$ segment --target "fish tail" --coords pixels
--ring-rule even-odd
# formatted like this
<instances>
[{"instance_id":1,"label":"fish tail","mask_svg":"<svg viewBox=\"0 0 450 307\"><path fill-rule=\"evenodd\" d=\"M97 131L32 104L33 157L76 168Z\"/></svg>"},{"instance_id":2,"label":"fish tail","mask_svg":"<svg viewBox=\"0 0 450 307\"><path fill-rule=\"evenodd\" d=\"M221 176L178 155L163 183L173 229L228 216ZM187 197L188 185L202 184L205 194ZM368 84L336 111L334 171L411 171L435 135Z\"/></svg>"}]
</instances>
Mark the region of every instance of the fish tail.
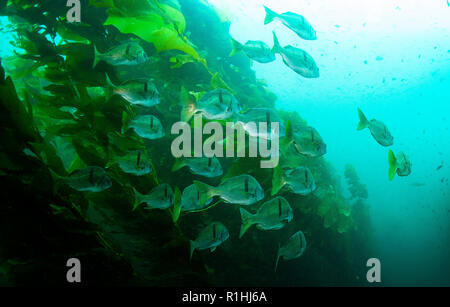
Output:
<instances>
[{"instance_id":1,"label":"fish tail","mask_svg":"<svg viewBox=\"0 0 450 307\"><path fill-rule=\"evenodd\" d=\"M274 170L272 182L272 189L271 194L272 196L278 193L279 191L284 185L285 184L283 176L283 171L280 166L277 166Z\"/></svg>"},{"instance_id":2,"label":"fish tail","mask_svg":"<svg viewBox=\"0 0 450 307\"><path fill-rule=\"evenodd\" d=\"M273 38L274 44L272 49L272 53L279 53L282 48L279 43L278 39L274 31L272 31L273 33Z\"/></svg>"},{"instance_id":3,"label":"fish tail","mask_svg":"<svg viewBox=\"0 0 450 307\"><path fill-rule=\"evenodd\" d=\"M389 180L391 181L395 176L395 174L397 170L396 162L396 158L392 150L390 149L388 153L389 171Z\"/></svg>"},{"instance_id":4,"label":"fish tail","mask_svg":"<svg viewBox=\"0 0 450 307\"><path fill-rule=\"evenodd\" d=\"M122 134L126 132L129 128L130 117L128 113L124 111L122 113L122 127L121 132Z\"/></svg>"},{"instance_id":5,"label":"fish tail","mask_svg":"<svg viewBox=\"0 0 450 307\"><path fill-rule=\"evenodd\" d=\"M180 92L180 102L182 106L181 115L181 120L185 122L189 122L195 112L195 105L191 99L189 99L189 95L187 91L184 86L182 86Z\"/></svg>"},{"instance_id":6,"label":"fish tail","mask_svg":"<svg viewBox=\"0 0 450 307\"><path fill-rule=\"evenodd\" d=\"M194 253L195 247L195 242L191 240L190 241L190 261L191 261L193 253Z\"/></svg>"},{"instance_id":7,"label":"fish tail","mask_svg":"<svg viewBox=\"0 0 450 307\"><path fill-rule=\"evenodd\" d=\"M290 120L287 120L286 124L285 133L285 137L290 140L293 138L293 132L292 125Z\"/></svg>"},{"instance_id":8,"label":"fish tail","mask_svg":"<svg viewBox=\"0 0 450 307\"><path fill-rule=\"evenodd\" d=\"M368 127L369 127L369 122L364 114L361 110L362 109L358 108L358 114L360 122L358 123L357 130L362 130Z\"/></svg>"},{"instance_id":9,"label":"fish tail","mask_svg":"<svg viewBox=\"0 0 450 307\"><path fill-rule=\"evenodd\" d=\"M137 191L134 187L132 187L134 194L134 203L132 211L133 211L141 204L143 199L143 195Z\"/></svg>"},{"instance_id":10,"label":"fish tail","mask_svg":"<svg viewBox=\"0 0 450 307\"><path fill-rule=\"evenodd\" d=\"M112 83L112 81L110 79L110 78L107 72L105 72L105 79L107 86L113 88L113 89L117 87Z\"/></svg>"},{"instance_id":11,"label":"fish tail","mask_svg":"<svg viewBox=\"0 0 450 307\"><path fill-rule=\"evenodd\" d=\"M242 50L242 44L235 40L236 39L231 38L232 48L232 50L229 56L230 57L231 57Z\"/></svg>"},{"instance_id":12,"label":"fish tail","mask_svg":"<svg viewBox=\"0 0 450 307\"><path fill-rule=\"evenodd\" d=\"M102 56L103 55L99 52L98 51L95 45L96 44L93 44L94 50L94 59L92 67L94 69L97 65L100 60L101 60Z\"/></svg>"},{"instance_id":13,"label":"fish tail","mask_svg":"<svg viewBox=\"0 0 450 307\"><path fill-rule=\"evenodd\" d=\"M239 237L239 239L242 238L242 237L249 228L253 225L253 220L252 222L253 215L249 212L242 208L240 208L240 211L242 223L240 230Z\"/></svg>"},{"instance_id":14,"label":"fish tail","mask_svg":"<svg viewBox=\"0 0 450 307\"><path fill-rule=\"evenodd\" d=\"M209 199L219 194L219 192L213 187L200 181L194 180L194 183L200 193L200 205L204 205Z\"/></svg>"},{"instance_id":15,"label":"fish tail","mask_svg":"<svg viewBox=\"0 0 450 307\"><path fill-rule=\"evenodd\" d=\"M263 6L265 10L266 14L264 22L264 24L267 24L273 21L273 20L279 15L265 6L263 4Z\"/></svg>"},{"instance_id":16,"label":"fish tail","mask_svg":"<svg viewBox=\"0 0 450 307\"><path fill-rule=\"evenodd\" d=\"M275 273L277 270L278 264L280 256L280 244L278 244L278 248L277 255L275 263Z\"/></svg>"},{"instance_id":17,"label":"fish tail","mask_svg":"<svg viewBox=\"0 0 450 307\"><path fill-rule=\"evenodd\" d=\"M186 165L185 161L183 159L179 158L178 160L177 158L171 170L173 172L174 172L180 169Z\"/></svg>"},{"instance_id":18,"label":"fish tail","mask_svg":"<svg viewBox=\"0 0 450 307\"><path fill-rule=\"evenodd\" d=\"M174 206L171 216L172 214L172 219L174 223L177 223L178 220L180 215L182 206L181 205L181 193L178 187L175 187L174 198Z\"/></svg>"}]
</instances>

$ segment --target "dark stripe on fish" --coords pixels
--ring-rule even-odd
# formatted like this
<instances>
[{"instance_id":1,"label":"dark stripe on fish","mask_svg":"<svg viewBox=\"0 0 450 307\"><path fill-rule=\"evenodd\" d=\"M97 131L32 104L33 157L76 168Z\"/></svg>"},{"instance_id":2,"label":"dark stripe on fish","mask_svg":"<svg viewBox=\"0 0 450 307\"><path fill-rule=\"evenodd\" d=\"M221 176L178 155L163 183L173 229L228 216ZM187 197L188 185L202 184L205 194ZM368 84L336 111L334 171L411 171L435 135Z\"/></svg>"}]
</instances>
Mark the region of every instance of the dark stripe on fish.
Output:
<instances>
[{"instance_id":1,"label":"dark stripe on fish","mask_svg":"<svg viewBox=\"0 0 450 307\"><path fill-rule=\"evenodd\" d=\"M279 216L280 218L282 215L282 211L281 202L280 198L278 198L278 202Z\"/></svg>"},{"instance_id":2,"label":"dark stripe on fish","mask_svg":"<svg viewBox=\"0 0 450 307\"><path fill-rule=\"evenodd\" d=\"M208 161L208 167L211 167L212 163L212 158L209 158Z\"/></svg>"},{"instance_id":3,"label":"dark stripe on fish","mask_svg":"<svg viewBox=\"0 0 450 307\"><path fill-rule=\"evenodd\" d=\"M311 139L313 143L314 141L314 130L311 130Z\"/></svg>"},{"instance_id":4,"label":"dark stripe on fish","mask_svg":"<svg viewBox=\"0 0 450 307\"><path fill-rule=\"evenodd\" d=\"M137 158L137 164L135 165L139 166L141 157L141 153L139 150Z\"/></svg>"},{"instance_id":5,"label":"dark stripe on fish","mask_svg":"<svg viewBox=\"0 0 450 307\"><path fill-rule=\"evenodd\" d=\"M151 123L150 127L153 128L153 123L154 119L155 118L151 117Z\"/></svg>"},{"instance_id":6,"label":"dark stripe on fish","mask_svg":"<svg viewBox=\"0 0 450 307\"><path fill-rule=\"evenodd\" d=\"M246 193L250 190L248 189L249 187L248 188L249 181L248 183L248 178L245 178L244 189L245 187L245 191Z\"/></svg>"},{"instance_id":7,"label":"dark stripe on fish","mask_svg":"<svg viewBox=\"0 0 450 307\"><path fill-rule=\"evenodd\" d=\"M166 192L168 192L167 188L167 184L165 187L165 192L164 197L167 198L168 193Z\"/></svg>"},{"instance_id":8,"label":"dark stripe on fish","mask_svg":"<svg viewBox=\"0 0 450 307\"><path fill-rule=\"evenodd\" d=\"M197 189L197 201L199 201L200 197L200 193Z\"/></svg>"},{"instance_id":9,"label":"dark stripe on fish","mask_svg":"<svg viewBox=\"0 0 450 307\"><path fill-rule=\"evenodd\" d=\"M147 93L148 89L148 82L145 82L144 85L144 92Z\"/></svg>"},{"instance_id":10,"label":"dark stripe on fish","mask_svg":"<svg viewBox=\"0 0 450 307\"><path fill-rule=\"evenodd\" d=\"M306 168L305 171L305 183L308 183L308 173Z\"/></svg>"},{"instance_id":11,"label":"dark stripe on fish","mask_svg":"<svg viewBox=\"0 0 450 307\"><path fill-rule=\"evenodd\" d=\"M127 46L126 53L125 53L128 57L131 48L131 44Z\"/></svg>"}]
</instances>

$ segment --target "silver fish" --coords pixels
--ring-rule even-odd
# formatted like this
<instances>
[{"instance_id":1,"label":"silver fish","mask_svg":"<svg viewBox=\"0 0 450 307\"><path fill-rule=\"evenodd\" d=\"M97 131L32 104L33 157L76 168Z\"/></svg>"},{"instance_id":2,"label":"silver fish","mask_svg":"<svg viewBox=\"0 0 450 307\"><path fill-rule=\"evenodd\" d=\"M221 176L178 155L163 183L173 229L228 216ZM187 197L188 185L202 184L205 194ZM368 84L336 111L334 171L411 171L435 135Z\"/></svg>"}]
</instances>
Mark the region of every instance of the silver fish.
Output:
<instances>
[{"instance_id":1,"label":"silver fish","mask_svg":"<svg viewBox=\"0 0 450 307\"><path fill-rule=\"evenodd\" d=\"M389 146L393 145L393 137L385 124L375 119L368 121L363 112L358 107L358 113L360 121L357 128L358 131L363 129L368 128L376 141L383 146Z\"/></svg>"},{"instance_id":2,"label":"silver fish","mask_svg":"<svg viewBox=\"0 0 450 307\"><path fill-rule=\"evenodd\" d=\"M140 204L145 203L148 209L166 209L173 205L174 201L174 193L170 185L164 183L159 185L154 188L147 194L142 194L133 188L135 196L135 201L133 210L137 208Z\"/></svg>"},{"instance_id":3,"label":"silver fish","mask_svg":"<svg viewBox=\"0 0 450 307\"><path fill-rule=\"evenodd\" d=\"M261 230L277 230L283 228L286 224L292 220L293 216L293 212L287 200L284 197L278 196L262 204L256 213L257 214L252 214L242 208L240 208L242 223L239 238L241 238L250 227L254 224L256 224L256 227Z\"/></svg>"},{"instance_id":4,"label":"silver fish","mask_svg":"<svg viewBox=\"0 0 450 307\"><path fill-rule=\"evenodd\" d=\"M173 167L172 166L172 171L176 171L183 167L188 166L192 173L195 174L211 178L223 175L223 170L221 165L218 159L215 156L210 158L204 157L193 157L187 158L184 157L177 159Z\"/></svg>"},{"instance_id":5,"label":"silver fish","mask_svg":"<svg viewBox=\"0 0 450 307\"><path fill-rule=\"evenodd\" d=\"M132 129L140 136L143 138L154 140L154 139L158 139L164 137L165 133L162 125L158 118L152 115L140 115L130 121L130 122L125 130Z\"/></svg>"},{"instance_id":6,"label":"silver fish","mask_svg":"<svg viewBox=\"0 0 450 307\"><path fill-rule=\"evenodd\" d=\"M100 167L96 166L91 166L72 172L64 181L71 187L76 190L81 191L100 192L109 188L112 184L111 180L104 169Z\"/></svg>"},{"instance_id":7,"label":"silver fish","mask_svg":"<svg viewBox=\"0 0 450 307\"><path fill-rule=\"evenodd\" d=\"M152 166L150 157L145 150L135 150L131 151L125 155L116 157L114 160L122 170L126 173L138 176L142 176L148 174L152 171Z\"/></svg>"},{"instance_id":8,"label":"silver fish","mask_svg":"<svg viewBox=\"0 0 450 307\"><path fill-rule=\"evenodd\" d=\"M119 95L131 104L136 105L140 105L146 107L150 107L159 104L160 100L160 96L158 91L154 84L149 80L144 79L130 80L125 82L118 86L114 85L111 81L107 75L107 83L110 87L112 89L112 93Z\"/></svg>"},{"instance_id":9,"label":"silver fish","mask_svg":"<svg viewBox=\"0 0 450 307\"><path fill-rule=\"evenodd\" d=\"M281 47L276 36L275 32L273 32L274 45L272 51L274 53L279 53L282 57L283 61L286 65L297 73L306 78L317 78L320 76L319 69L311 55L309 55L306 51L289 45L284 47Z\"/></svg>"},{"instance_id":10,"label":"silver fish","mask_svg":"<svg viewBox=\"0 0 450 307\"><path fill-rule=\"evenodd\" d=\"M217 247L229 238L229 233L226 227L220 222L213 222L207 226L203 229L195 240L190 240L190 258L191 260L194 250L199 250L210 249L212 253Z\"/></svg>"},{"instance_id":11,"label":"silver fish","mask_svg":"<svg viewBox=\"0 0 450 307\"><path fill-rule=\"evenodd\" d=\"M326 144L320 135L315 128L307 126L308 127L299 127L296 131L292 131L292 140L291 145L295 152L301 155L312 157L320 157L326 153Z\"/></svg>"},{"instance_id":12,"label":"silver fish","mask_svg":"<svg viewBox=\"0 0 450 307\"><path fill-rule=\"evenodd\" d=\"M303 254L306 249L307 245L306 239L302 231L299 230L289 238L287 242L283 246L279 246L276 260L275 269L276 272L278 263L281 256L284 260L289 260L293 259L298 258Z\"/></svg>"},{"instance_id":13,"label":"silver fish","mask_svg":"<svg viewBox=\"0 0 450 307\"><path fill-rule=\"evenodd\" d=\"M266 12L266 16L263 24L267 24L271 22L275 19L279 19L284 25L293 31L301 38L307 40L316 40L317 38L316 33L312 26L306 19L306 18L298 14L291 12L287 12L280 14L277 13L264 6Z\"/></svg>"},{"instance_id":14,"label":"silver fish","mask_svg":"<svg viewBox=\"0 0 450 307\"><path fill-rule=\"evenodd\" d=\"M243 113L236 114L236 121L235 125L239 125L252 137L256 137L263 138L268 140L270 139L283 137L285 134L285 128L283 122L279 116L276 111L270 108L252 108ZM259 132L259 123L267 123L267 129ZM274 122L278 123L278 131L275 130L271 123L275 123Z\"/></svg>"},{"instance_id":15,"label":"silver fish","mask_svg":"<svg viewBox=\"0 0 450 307\"><path fill-rule=\"evenodd\" d=\"M392 150L389 150L388 154L389 170L389 180L393 179L395 175L396 172L398 176L406 176L410 175L411 171L411 167L412 165L410 161L406 155L402 152L398 152L397 156L395 156Z\"/></svg>"},{"instance_id":16,"label":"silver fish","mask_svg":"<svg viewBox=\"0 0 450 307\"><path fill-rule=\"evenodd\" d=\"M279 167L275 168L273 177L272 186L272 195L275 195L282 187L286 185L293 193L306 196L312 193L316 189L316 185L312 173L308 167L300 166L295 168L291 168L284 170Z\"/></svg>"},{"instance_id":17,"label":"silver fish","mask_svg":"<svg viewBox=\"0 0 450 307\"><path fill-rule=\"evenodd\" d=\"M244 45L233 39L232 38L231 40L233 48L231 54L230 52L230 57L238 52L242 51L250 58L260 63L267 63L271 62L275 60L275 56L272 52L270 47L262 41L255 41L249 40Z\"/></svg>"},{"instance_id":18,"label":"silver fish","mask_svg":"<svg viewBox=\"0 0 450 307\"><path fill-rule=\"evenodd\" d=\"M264 198L264 191L256 179L249 175L245 174L226 179L217 187L213 187L204 183L194 180L194 182L201 194L200 203L203 204L209 199L217 195L226 202L234 204L245 205L250 205Z\"/></svg>"},{"instance_id":19,"label":"silver fish","mask_svg":"<svg viewBox=\"0 0 450 307\"><path fill-rule=\"evenodd\" d=\"M182 110L181 119L183 121L188 122L194 114L199 113L203 115L206 119L213 120L221 120L226 119L239 112L240 112L240 108L239 103L232 93L224 89L219 88L206 93L205 93L199 101L195 103L189 102L186 104Z\"/></svg>"},{"instance_id":20,"label":"silver fish","mask_svg":"<svg viewBox=\"0 0 450 307\"><path fill-rule=\"evenodd\" d=\"M200 205L200 192L195 185L196 184L191 184L184 189L181 196L181 210L184 211L191 211L200 210L206 207L211 203L213 199L212 198L208 199L204 205Z\"/></svg>"},{"instance_id":21,"label":"silver fish","mask_svg":"<svg viewBox=\"0 0 450 307\"><path fill-rule=\"evenodd\" d=\"M115 47L107 52L102 54L97 50L94 44L94 57L93 68L102 60L108 63L108 64L116 66L121 65L135 65L143 63L147 61L148 57L144 50L138 42L127 42Z\"/></svg>"}]
</instances>

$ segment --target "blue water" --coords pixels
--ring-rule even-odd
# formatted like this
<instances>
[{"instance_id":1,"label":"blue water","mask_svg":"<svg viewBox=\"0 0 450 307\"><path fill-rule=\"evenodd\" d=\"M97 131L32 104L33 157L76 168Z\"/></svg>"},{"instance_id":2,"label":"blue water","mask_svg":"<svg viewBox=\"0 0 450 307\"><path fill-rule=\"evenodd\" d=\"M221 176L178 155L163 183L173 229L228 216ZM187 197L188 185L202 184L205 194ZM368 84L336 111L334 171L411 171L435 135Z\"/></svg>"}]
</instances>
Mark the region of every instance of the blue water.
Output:
<instances>
[{"instance_id":1,"label":"blue water","mask_svg":"<svg viewBox=\"0 0 450 307\"><path fill-rule=\"evenodd\" d=\"M319 67L321 75L319 79L304 79L284 65L278 54L276 62L265 64L253 63L258 78L266 80L268 88L278 95L277 108L296 111L318 130L327 143L327 159L343 177L344 166L349 162L354 165L362 181L368 187L370 212L376 238L375 255L367 255L381 259L382 282L387 285L450 285L450 213L450 186L440 180L450 178L450 9L445 1L345 1L345 5L337 1L254 1L230 1L225 9L223 4L218 6L229 13L231 23L230 34L239 41L262 40L272 46L272 29L276 32L281 45L292 45L303 49L313 56ZM394 145L390 147L394 152L403 151L409 156L412 163L412 174L408 177L397 177L390 183L388 179L387 149L376 143L368 130L356 131L358 120L356 107L361 107L369 119L375 118L384 122L394 136ZM263 4L280 13L290 11L304 15L317 31L317 41L304 41L277 21L265 25ZM443 163L441 170L435 169ZM416 182L424 186L415 186Z\"/></svg>"},{"instance_id":2,"label":"blue water","mask_svg":"<svg viewBox=\"0 0 450 307\"><path fill-rule=\"evenodd\" d=\"M343 172L346 164L353 164L362 182L367 186L369 194L370 215L374 230L374 254L367 255L367 259L375 257L381 260L381 278L384 285L450 285L450 187L446 183L450 176L450 10L446 0L386 0L372 1L350 0L343 1L329 0L300 1L260 0L210 0L218 9L222 18L230 20L230 35L244 44L247 40L261 40L272 46L272 31L275 31L282 46L289 44L303 49L313 56L320 69L320 78L306 80L284 65L278 54L275 62L266 64L252 63L258 79L265 80L268 88L278 96L276 108L297 111L309 124L317 129L327 144L326 158L332 165L345 187ZM393 181L388 180L388 149L378 144L368 130L356 131L358 122L357 107L361 108L369 119L375 118L384 122L394 136L394 145L390 147L395 152L404 151L412 161L412 174L407 177L395 177ZM290 11L304 15L317 31L317 41L302 40L277 20L265 26L263 4L280 13ZM0 31L2 42L11 41L11 34ZM0 51L0 57L10 54L11 50L5 44ZM0 19L1 28L6 19Z\"/></svg>"}]
</instances>

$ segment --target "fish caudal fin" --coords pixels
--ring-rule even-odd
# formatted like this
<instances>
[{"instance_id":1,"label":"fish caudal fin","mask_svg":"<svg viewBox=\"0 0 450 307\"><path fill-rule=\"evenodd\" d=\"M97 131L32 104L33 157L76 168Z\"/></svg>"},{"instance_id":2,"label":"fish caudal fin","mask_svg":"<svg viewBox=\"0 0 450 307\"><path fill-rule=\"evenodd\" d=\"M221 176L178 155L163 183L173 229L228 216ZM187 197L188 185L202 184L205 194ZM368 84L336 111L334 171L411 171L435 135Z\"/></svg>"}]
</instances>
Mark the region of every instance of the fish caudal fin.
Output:
<instances>
[{"instance_id":1,"label":"fish caudal fin","mask_svg":"<svg viewBox=\"0 0 450 307\"><path fill-rule=\"evenodd\" d=\"M274 169L273 173L272 186L271 194L272 196L278 193L279 191L284 185L285 184L283 176L283 171L281 167L279 166L278 166Z\"/></svg>"},{"instance_id":2,"label":"fish caudal fin","mask_svg":"<svg viewBox=\"0 0 450 307\"><path fill-rule=\"evenodd\" d=\"M272 31L273 33L273 38L274 44L272 49L272 53L279 53L281 51L282 47L280 45L276 35L274 31Z\"/></svg>"},{"instance_id":3,"label":"fish caudal fin","mask_svg":"<svg viewBox=\"0 0 450 307\"><path fill-rule=\"evenodd\" d=\"M397 172L396 160L395 156L392 150L389 150L388 154L389 170L389 180L391 181L395 176L396 170Z\"/></svg>"},{"instance_id":4,"label":"fish caudal fin","mask_svg":"<svg viewBox=\"0 0 450 307\"><path fill-rule=\"evenodd\" d=\"M182 86L180 92L180 104L182 105L181 116L181 121L188 122L192 117L196 110L195 105L191 99L190 100L189 94L186 89Z\"/></svg>"},{"instance_id":5,"label":"fish caudal fin","mask_svg":"<svg viewBox=\"0 0 450 307\"><path fill-rule=\"evenodd\" d=\"M181 198L181 192L179 188L177 187L175 187L174 196L174 202L173 209L171 212L172 219L174 223L178 223L177 222L180 216L182 207Z\"/></svg>"},{"instance_id":6,"label":"fish caudal fin","mask_svg":"<svg viewBox=\"0 0 450 307\"><path fill-rule=\"evenodd\" d=\"M141 204L143 199L143 195L139 193L136 189L132 187L134 194L134 203L132 211L133 211Z\"/></svg>"},{"instance_id":7,"label":"fish caudal fin","mask_svg":"<svg viewBox=\"0 0 450 307\"><path fill-rule=\"evenodd\" d=\"M285 137L289 139L289 140L293 138L293 134L292 125L290 120L287 120L286 124L285 133Z\"/></svg>"},{"instance_id":8,"label":"fish caudal fin","mask_svg":"<svg viewBox=\"0 0 450 307\"><path fill-rule=\"evenodd\" d=\"M122 134L126 132L127 131L129 127L130 117L128 113L124 111L122 113L122 125L121 132Z\"/></svg>"},{"instance_id":9,"label":"fish caudal fin","mask_svg":"<svg viewBox=\"0 0 450 307\"><path fill-rule=\"evenodd\" d=\"M273 20L279 15L265 6L263 4L266 14L264 22L264 24L267 24L273 21Z\"/></svg>"},{"instance_id":10,"label":"fish caudal fin","mask_svg":"<svg viewBox=\"0 0 450 307\"><path fill-rule=\"evenodd\" d=\"M245 233L253 224L252 218L253 216L251 213L242 208L240 208L240 211L242 223L240 230L239 237L240 240Z\"/></svg>"},{"instance_id":11,"label":"fish caudal fin","mask_svg":"<svg viewBox=\"0 0 450 307\"><path fill-rule=\"evenodd\" d=\"M276 272L277 270L279 260L280 256L280 244L278 244L277 258L276 256L276 258L274 271Z\"/></svg>"},{"instance_id":12,"label":"fish caudal fin","mask_svg":"<svg viewBox=\"0 0 450 307\"><path fill-rule=\"evenodd\" d=\"M92 68L95 68L100 60L101 60L101 53L99 52L98 51L95 45L95 44L93 45L94 49L94 59L93 63Z\"/></svg>"},{"instance_id":13,"label":"fish caudal fin","mask_svg":"<svg viewBox=\"0 0 450 307\"><path fill-rule=\"evenodd\" d=\"M241 44L237 41L235 39L231 38L232 48L232 50L229 56L230 57L231 57L242 50L242 44Z\"/></svg>"},{"instance_id":14,"label":"fish caudal fin","mask_svg":"<svg viewBox=\"0 0 450 307\"><path fill-rule=\"evenodd\" d=\"M115 88L117 87L112 83L112 81L110 79L110 78L107 72L105 72L105 79L107 86L114 89Z\"/></svg>"},{"instance_id":15,"label":"fish caudal fin","mask_svg":"<svg viewBox=\"0 0 450 307\"><path fill-rule=\"evenodd\" d=\"M194 180L194 183L198 190L200 195L200 199L199 200L201 206L205 205L208 200L213 197L219 194L217 190L213 187L200 181Z\"/></svg>"},{"instance_id":16,"label":"fish caudal fin","mask_svg":"<svg viewBox=\"0 0 450 307\"><path fill-rule=\"evenodd\" d=\"M194 253L195 247L195 242L191 240L190 241L190 259L189 257L190 261L191 261L193 253Z\"/></svg>"},{"instance_id":17,"label":"fish caudal fin","mask_svg":"<svg viewBox=\"0 0 450 307\"><path fill-rule=\"evenodd\" d=\"M357 130L362 130L369 127L369 122L359 107L358 110L358 114L360 122L358 123Z\"/></svg>"},{"instance_id":18,"label":"fish caudal fin","mask_svg":"<svg viewBox=\"0 0 450 307\"><path fill-rule=\"evenodd\" d=\"M171 171L174 172L184 167L186 164L183 159L179 158L177 158L173 166L172 167Z\"/></svg>"}]
</instances>

